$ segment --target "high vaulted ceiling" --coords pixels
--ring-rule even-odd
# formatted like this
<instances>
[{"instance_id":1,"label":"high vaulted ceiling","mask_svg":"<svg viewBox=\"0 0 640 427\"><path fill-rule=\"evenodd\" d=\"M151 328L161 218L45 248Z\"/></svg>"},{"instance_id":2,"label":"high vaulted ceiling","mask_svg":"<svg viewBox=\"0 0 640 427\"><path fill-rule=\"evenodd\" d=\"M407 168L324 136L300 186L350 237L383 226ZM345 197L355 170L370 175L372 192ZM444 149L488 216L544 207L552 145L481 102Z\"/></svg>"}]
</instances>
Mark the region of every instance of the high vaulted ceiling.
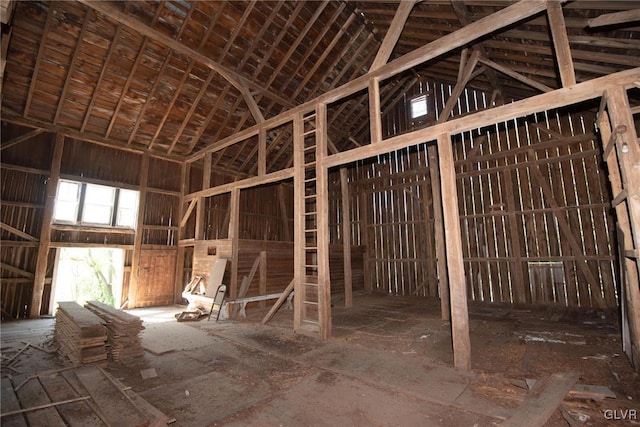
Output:
<instances>
[{"instance_id":1,"label":"high vaulted ceiling","mask_svg":"<svg viewBox=\"0 0 640 427\"><path fill-rule=\"evenodd\" d=\"M398 6L398 2L334 1L153 1L101 2L84 1L16 2L14 13L3 31L3 42L9 40L2 89L2 119L10 122L50 130L63 129L77 138L183 158L219 140L313 98L367 73L384 39ZM505 101L527 97L541 90L561 87L547 15L543 13L483 38L469 48L479 51L481 69L468 85L497 94ZM580 0L564 4L563 9L577 82L640 65L640 21L590 28L588 20L610 13L640 9L640 1L602 1ZM513 3L499 0L465 1L428 0L414 5L390 59L394 59ZM381 95L389 99L417 74L442 83L456 83L462 52L459 48L385 82ZM361 135L350 135L350 123L332 122L335 143L349 144L368 137L368 126L363 126ZM348 116L350 121L368 121L368 108L362 108L362 113ZM367 102L366 94L353 97L352 103ZM537 82L538 89L522 82L528 78ZM525 79L516 80L504 72L516 73ZM232 156L236 164L244 156L239 152ZM234 168L233 162L219 166Z\"/></svg>"}]
</instances>

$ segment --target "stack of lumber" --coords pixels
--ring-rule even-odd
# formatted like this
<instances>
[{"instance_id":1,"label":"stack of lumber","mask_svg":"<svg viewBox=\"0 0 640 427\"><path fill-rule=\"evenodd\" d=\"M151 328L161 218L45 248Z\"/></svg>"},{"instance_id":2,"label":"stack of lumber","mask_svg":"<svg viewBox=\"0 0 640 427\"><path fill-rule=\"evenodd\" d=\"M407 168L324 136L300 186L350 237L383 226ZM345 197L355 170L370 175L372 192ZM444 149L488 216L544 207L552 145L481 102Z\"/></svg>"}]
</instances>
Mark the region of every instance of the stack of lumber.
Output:
<instances>
[{"instance_id":1,"label":"stack of lumber","mask_svg":"<svg viewBox=\"0 0 640 427\"><path fill-rule=\"evenodd\" d=\"M59 302L56 317L56 321L54 333L54 338L60 347L60 351L72 361L76 363L91 363L107 360L107 354L105 346L107 339L107 331L102 320L97 316L85 308L74 302Z\"/></svg>"},{"instance_id":2,"label":"stack of lumber","mask_svg":"<svg viewBox=\"0 0 640 427\"><path fill-rule=\"evenodd\" d=\"M145 328L142 325L142 320L138 317L109 306L103 303L96 301L90 301L86 303L85 307L94 313L106 323L107 331L107 342L108 354L114 361L124 363L144 355L144 351L138 334Z\"/></svg>"}]
</instances>

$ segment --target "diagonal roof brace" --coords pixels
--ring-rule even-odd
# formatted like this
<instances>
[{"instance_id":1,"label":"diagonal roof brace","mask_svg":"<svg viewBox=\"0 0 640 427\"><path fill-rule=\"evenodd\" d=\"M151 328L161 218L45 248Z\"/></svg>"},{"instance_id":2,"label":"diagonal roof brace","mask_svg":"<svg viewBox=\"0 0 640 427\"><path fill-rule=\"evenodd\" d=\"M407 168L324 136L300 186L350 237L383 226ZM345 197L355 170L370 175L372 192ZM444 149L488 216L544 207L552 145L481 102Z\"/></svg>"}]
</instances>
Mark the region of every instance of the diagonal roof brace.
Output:
<instances>
[{"instance_id":1,"label":"diagonal roof brace","mask_svg":"<svg viewBox=\"0 0 640 427\"><path fill-rule=\"evenodd\" d=\"M264 118L257 104L248 88L249 84L242 76L200 53L172 38L163 34L110 6L106 2L95 0L77 0L81 3L101 13L111 19L126 26L139 33L197 61L202 63L212 70L217 72L239 91L242 95L252 115L257 123L264 123Z\"/></svg>"}]
</instances>

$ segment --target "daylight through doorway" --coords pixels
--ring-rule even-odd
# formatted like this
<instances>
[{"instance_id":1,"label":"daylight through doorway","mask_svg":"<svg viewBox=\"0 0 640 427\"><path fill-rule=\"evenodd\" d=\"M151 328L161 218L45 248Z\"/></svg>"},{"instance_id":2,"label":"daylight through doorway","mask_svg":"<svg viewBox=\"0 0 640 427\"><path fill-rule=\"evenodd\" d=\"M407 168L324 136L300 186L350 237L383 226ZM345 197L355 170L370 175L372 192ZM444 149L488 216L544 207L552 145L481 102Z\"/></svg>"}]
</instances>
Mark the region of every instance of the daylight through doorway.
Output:
<instances>
[{"instance_id":1,"label":"daylight through doorway","mask_svg":"<svg viewBox=\"0 0 640 427\"><path fill-rule=\"evenodd\" d=\"M54 283L54 301L53 308L57 307L57 301L75 301L82 305L87 301L96 300L118 308L121 302L124 250L116 248L59 248L57 256L56 269Z\"/></svg>"}]
</instances>

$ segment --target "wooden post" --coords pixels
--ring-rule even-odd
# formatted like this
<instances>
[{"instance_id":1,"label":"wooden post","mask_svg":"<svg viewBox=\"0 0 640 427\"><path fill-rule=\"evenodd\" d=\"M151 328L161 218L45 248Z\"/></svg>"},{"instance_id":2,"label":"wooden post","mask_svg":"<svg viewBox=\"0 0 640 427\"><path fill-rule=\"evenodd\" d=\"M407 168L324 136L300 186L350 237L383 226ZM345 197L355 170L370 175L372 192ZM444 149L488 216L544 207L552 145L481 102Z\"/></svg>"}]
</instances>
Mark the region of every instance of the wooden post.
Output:
<instances>
[{"instance_id":1,"label":"wooden post","mask_svg":"<svg viewBox=\"0 0 640 427\"><path fill-rule=\"evenodd\" d=\"M369 267L369 255L371 250L370 243L372 240L369 236L369 225L371 221L371 200L370 193L364 191L360 191L360 217L361 221L360 224L362 244L366 247L365 248L363 263L363 273L364 289L371 292L373 288L371 275Z\"/></svg>"},{"instance_id":2,"label":"wooden post","mask_svg":"<svg viewBox=\"0 0 640 427\"><path fill-rule=\"evenodd\" d=\"M204 231L205 217L205 200L202 196L198 198L198 203L196 213L195 240L206 240ZM210 188L211 169L212 157L212 153L206 153L203 166L202 191Z\"/></svg>"},{"instance_id":3,"label":"wooden post","mask_svg":"<svg viewBox=\"0 0 640 427\"><path fill-rule=\"evenodd\" d=\"M640 146L626 91L622 86L608 89L605 93L610 118L613 128L624 126L625 131L620 135L615 148L619 166L618 179L621 194L626 189L626 200L616 206L617 219L625 233L625 266L627 274L626 299L629 316L629 323L631 335L631 344L632 362L636 370L640 372L640 289L638 285L640 274L640 188L638 184L640 180ZM617 172L612 172L611 162L608 162L610 176Z\"/></svg>"},{"instance_id":4,"label":"wooden post","mask_svg":"<svg viewBox=\"0 0 640 427\"><path fill-rule=\"evenodd\" d=\"M451 310L449 298L449 285L446 254L444 230L443 213L442 214L443 207L442 198L440 189L441 185L438 163L437 145L431 144L427 146L428 155L429 169L431 181L432 198L434 213L436 254L437 262L438 287L441 304L441 314L442 320L449 321L451 318Z\"/></svg>"},{"instance_id":5,"label":"wooden post","mask_svg":"<svg viewBox=\"0 0 640 427\"><path fill-rule=\"evenodd\" d=\"M344 274L344 281L345 293L344 300L345 308L349 308L353 306L352 293L352 276L351 253L351 226L350 205L348 185L347 172L346 167L341 167L340 170L341 192L342 220L343 254Z\"/></svg>"},{"instance_id":6,"label":"wooden post","mask_svg":"<svg viewBox=\"0 0 640 427\"><path fill-rule=\"evenodd\" d=\"M266 174L266 143L267 137L266 132L266 128L262 127L259 131L258 152L258 175L262 176Z\"/></svg>"},{"instance_id":7,"label":"wooden post","mask_svg":"<svg viewBox=\"0 0 640 427\"><path fill-rule=\"evenodd\" d=\"M379 79L375 78L372 78L369 84L369 102L370 124L370 133L371 143L374 144L382 141L382 130L381 115L380 98Z\"/></svg>"},{"instance_id":8,"label":"wooden post","mask_svg":"<svg viewBox=\"0 0 640 427\"><path fill-rule=\"evenodd\" d=\"M462 241L460 226L456 180L452 148L449 134L440 134L437 140L439 159L441 186L442 202L445 232L446 248L450 290L452 335L454 358L454 365L457 369L466 370L471 370L471 355L466 285L463 262Z\"/></svg>"},{"instance_id":9,"label":"wooden post","mask_svg":"<svg viewBox=\"0 0 640 427\"><path fill-rule=\"evenodd\" d=\"M51 240L51 228L55 204L55 200L60 173L61 162L64 146L64 136L61 132L55 135L55 143L49 178L46 189L46 197L42 220L34 280L32 297L29 317L34 318L39 317L42 306L42 300L48 262L48 257Z\"/></svg>"},{"instance_id":10,"label":"wooden post","mask_svg":"<svg viewBox=\"0 0 640 427\"><path fill-rule=\"evenodd\" d=\"M316 147L316 171L317 233L318 280L318 304L320 337L324 340L328 340L331 336L332 332L331 309L331 291L329 257L329 237L328 168L322 164L328 153L327 148L328 143L327 134L327 105L321 103L316 106L316 130L317 134Z\"/></svg>"},{"instance_id":11,"label":"wooden post","mask_svg":"<svg viewBox=\"0 0 640 427\"><path fill-rule=\"evenodd\" d=\"M504 169L502 176L504 180L504 185L506 198L508 222L510 237L508 246L511 252L514 278L514 284L512 281L513 303L518 303L522 304L527 303L527 295L524 284L525 282L523 267L520 234L517 221L516 208L513 185L512 174L510 169Z\"/></svg>"},{"instance_id":12,"label":"wooden post","mask_svg":"<svg viewBox=\"0 0 640 427\"><path fill-rule=\"evenodd\" d=\"M305 261L305 253L304 248L305 240L304 193L304 153L303 118L302 113L297 113L294 118L293 124L294 142L293 154L294 160L294 291L295 295L294 302L294 331L299 331L302 326L302 320L304 293L304 286L302 285L305 273L304 267Z\"/></svg>"},{"instance_id":13,"label":"wooden post","mask_svg":"<svg viewBox=\"0 0 640 427\"><path fill-rule=\"evenodd\" d=\"M239 218L240 202L240 189L236 188L231 191L230 206L230 213L229 232L228 236L231 241L232 248L231 271L229 295L230 298L236 298L238 295L238 276L239 224L240 216Z\"/></svg>"},{"instance_id":14,"label":"wooden post","mask_svg":"<svg viewBox=\"0 0 640 427\"><path fill-rule=\"evenodd\" d=\"M174 288L174 304L181 302L181 294L184 285L183 281L185 249L180 243L184 236L184 227L187 221L181 220L177 233L178 248L177 249L176 266ZM188 218L187 212L191 212L195 203L198 203L195 199L192 203L185 213L185 205L184 196L188 193L189 187L189 174L191 163L184 162L181 166L181 189L179 217L183 218L184 217Z\"/></svg>"},{"instance_id":15,"label":"wooden post","mask_svg":"<svg viewBox=\"0 0 640 427\"><path fill-rule=\"evenodd\" d=\"M260 254L259 288L259 295L267 295L267 251L261 251ZM260 301L260 307L265 309L266 305L266 301L262 300L264 301Z\"/></svg>"},{"instance_id":16,"label":"wooden post","mask_svg":"<svg viewBox=\"0 0 640 427\"><path fill-rule=\"evenodd\" d=\"M143 235L144 215L146 203L147 185L149 166L149 156L146 152L142 157L140 171L139 196L139 202L137 219L132 258L132 265L131 269L128 299L128 308L135 308L137 303L139 266L140 264L142 240Z\"/></svg>"}]
</instances>

